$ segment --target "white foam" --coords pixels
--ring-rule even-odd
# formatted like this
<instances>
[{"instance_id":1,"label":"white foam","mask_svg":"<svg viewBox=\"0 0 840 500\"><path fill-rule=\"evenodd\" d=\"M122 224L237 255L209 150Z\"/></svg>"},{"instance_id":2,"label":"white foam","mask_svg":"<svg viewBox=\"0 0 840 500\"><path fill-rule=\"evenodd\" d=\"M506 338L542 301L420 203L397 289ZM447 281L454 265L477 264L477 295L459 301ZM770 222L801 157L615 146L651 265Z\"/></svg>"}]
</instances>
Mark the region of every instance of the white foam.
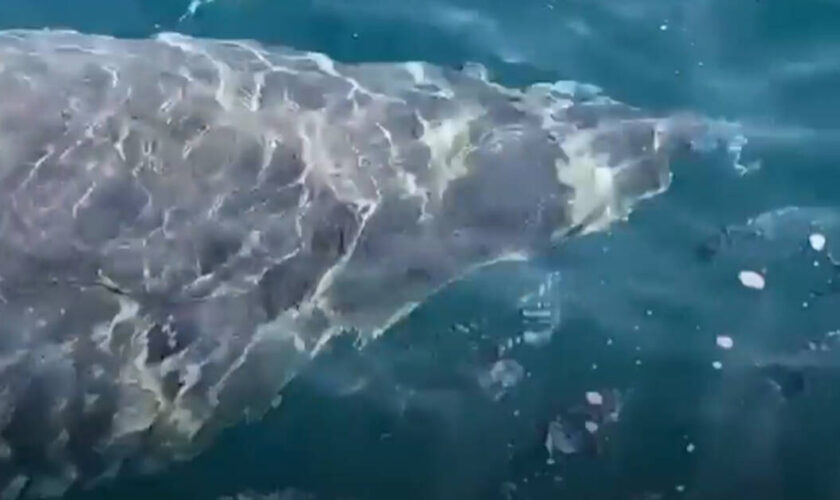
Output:
<instances>
[{"instance_id":1,"label":"white foam","mask_svg":"<svg viewBox=\"0 0 840 500\"><path fill-rule=\"evenodd\" d=\"M809 242L812 249L818 252L822 252L825 247L826 243L826 238L823 234L819 233L814 233L809 236Z\"/></svg>"},{"instance_id":2,"label":"white foam","mask_svg":"<svg viewBox=\"0 0 840 500\"><path fill-rule=\"evenodd\" d=\"M765 288L766 283L765 279L763 275L757 272L749 270L744 270L739 273L738 277L743 286L753 289L760 290Z\"/></svg>"},{"instance_id":3,"label":"white foam","mask_svg":"<svg viewBox=\"0 0 840 500\"><path fill-rule=\"evenodd\" d=\"M731 337L724 335L720 335L716 337L716 342L717 346L725 350L731 349L734 345L734 341Z\"/></svg>"},{"instance_id":4,"label":"white foam","mask_svg":"<svg viewBox=\"0 0 840 500\"><path fill-rule=\"evenodd\" d=\"M599 406L603 404L603 396L598 392L594 391L586 392L586 399L588 403L592 405Z\"/></svg>"}]
</instances>

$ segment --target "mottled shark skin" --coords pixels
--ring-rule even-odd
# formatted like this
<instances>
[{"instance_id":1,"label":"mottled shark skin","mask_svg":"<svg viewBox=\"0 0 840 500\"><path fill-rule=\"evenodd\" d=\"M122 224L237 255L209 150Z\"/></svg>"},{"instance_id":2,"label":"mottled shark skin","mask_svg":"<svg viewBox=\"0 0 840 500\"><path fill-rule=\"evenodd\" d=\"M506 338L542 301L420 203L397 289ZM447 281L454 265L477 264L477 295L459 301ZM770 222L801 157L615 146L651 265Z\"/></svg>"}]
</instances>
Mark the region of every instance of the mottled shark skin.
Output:
<instances>
[{"instance_id":1,"label":"mottled shark skin","mask_svg":"<svg viewBox=\"0 0 840 500\"><path fill-rule=\"evenodd\" d=\"M282 388L331 335L348 330L372 339L437 290L476 267L542 251L560 238L598 229L627 214L635 201L664 190L670 181L669 151L704 128L696 120L658 118L604 97L594 88L571 83L538 84L519 91L490 83L480 71L456 71L421 63L345 65L322 55L240 41L199 40L169 33L142 40L125 40L67 32L0 31L0 492L38 496L61 494L68 486L115 473L126 461L161 462L190 456L227 424L264 413Z\"/></svg>"}]
</instances>

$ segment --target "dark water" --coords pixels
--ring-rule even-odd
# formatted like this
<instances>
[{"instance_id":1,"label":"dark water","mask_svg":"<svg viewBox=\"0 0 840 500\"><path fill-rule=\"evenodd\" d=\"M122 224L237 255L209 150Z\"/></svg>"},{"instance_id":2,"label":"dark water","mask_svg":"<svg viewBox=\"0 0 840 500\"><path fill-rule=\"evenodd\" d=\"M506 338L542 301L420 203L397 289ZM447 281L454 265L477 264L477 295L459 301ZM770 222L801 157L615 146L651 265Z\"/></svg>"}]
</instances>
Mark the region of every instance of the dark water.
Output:
<instances>
[{"instance_id":1,"label":"dark water","mask_svg":"<svg viewBox=\"0 0 840 500\"><path fill-rule=\"evenodd\" d=\"M264 494L291 488L325 498L394 499L568 498L573 499L840 499L840 357L832 331L839 329L838 268L831 255L840 240L840 2L829 0L643 0L469 1L216 0L189 13L188 1L154 0L5 0L0 3L0 28L70 27L81 31L140 37L164 30L218 38L247 38L325 52L339 61L422 60L453 66L476 60L486 65L494 78L512 86L540 80L573 79L597 84L616 99L656 111L690 110L743 123L749 141L741 162L761 167L741 176L724 155L685 158L678 166L671 191L649 201L611 232L579 238L534 262L497 265L445 290L365 350L356 350L349 338L340 340L286 390L282 406L262 420L232 428L199 458L146 476L121 478L91 491L72 491L69 499L212 499L247 491ZM605 424L574 453L548 462L546 431L558 415L572 422L588 391L610 394L615 389L624 403L617 422ZM513 341L529 327L520 298L539 289L552 273L560 277L541 300L559 318L550 345L537 347ZM501 395L480 384L509 342L500 359L516 360L526 375ZM766 287L760 291L741 286L737 274L747 268L766 275ZM824 234L827 244L820 252L808 245L811 233ZM718 335L731 336L735 347L725 351L714 344Z\"/></svg>"}]
</instances>

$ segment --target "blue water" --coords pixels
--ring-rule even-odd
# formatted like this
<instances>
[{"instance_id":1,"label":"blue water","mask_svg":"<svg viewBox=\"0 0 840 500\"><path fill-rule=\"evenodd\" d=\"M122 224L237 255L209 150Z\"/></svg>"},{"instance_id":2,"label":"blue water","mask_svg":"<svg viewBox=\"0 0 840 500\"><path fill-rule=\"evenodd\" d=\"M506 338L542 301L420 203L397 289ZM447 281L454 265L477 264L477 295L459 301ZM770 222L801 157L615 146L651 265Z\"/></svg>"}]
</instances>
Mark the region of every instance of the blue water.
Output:
<instances>
[{"instance_id":1,"label":"blue water","mask_svg":"<svg viewBox=\"0 0 840 500\"><path fill-rule=\"evenodd\" d=\"M287 388L282 406L260 421L231 428L197 459L142 476L122 477L93 490L69 492L73 499L212 499L249 491L256 495L292 489L324 498L389 499L652 499L657 498L810 500L840 498L840 365L830 332L839 329L837 272L829 253L840 245L840 2L834 0L518 0L356 0L217 0L190 11L187 0L3 0L0 4L0 28L63 27L129 37L145 37L160 31L178 31L198 36L246 38L324 52L343 61L422 60L454 67L473 60L487 66L493 78L511 86L564 78L594 83L618 100L659 112L686 110L743 123L749 141L741 162L761 167L742 176L724 154L691 157L677 165L673 187L608 232L577 239L535 262L497 265L443 291L364 351L355 350L350 339L342 339ZM550 345L540 348L515 344L504 356L524 366L526 377L496 401L476 380L495 363L497 349L525 329L518 298L539 288L551 272L561 276L546 302L561 316ZM549 463L544 442L549 421L581 403L586 391L620 390L626 401L619 420L582 451ZM742 287L737 278L741 269L764 270L768 285L761 292ZM749 219L763 214L757 223L773 237L751 238L744 229ZM827 237L826 249L818 252L808 245L808 235L817 230ZM732 336L735 347L727 352L715 346L716 335ZM791 205L800 211L773 213Z\"/></svg>"}]
</instances>

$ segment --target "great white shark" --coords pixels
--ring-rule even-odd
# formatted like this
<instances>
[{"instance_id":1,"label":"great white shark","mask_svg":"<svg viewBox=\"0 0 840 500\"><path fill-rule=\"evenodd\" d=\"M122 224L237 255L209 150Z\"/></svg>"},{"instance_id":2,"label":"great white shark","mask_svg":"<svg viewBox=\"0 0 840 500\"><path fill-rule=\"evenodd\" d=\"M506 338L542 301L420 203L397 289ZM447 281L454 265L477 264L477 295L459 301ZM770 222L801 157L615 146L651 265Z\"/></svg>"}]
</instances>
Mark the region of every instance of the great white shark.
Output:
<instances>
[{"instance_id":1,"label":"great white shark","mask_svg":"<svg viewBox=\"0 0 840 500\"><path fill-rule=\"evenodd\" d=\"M477 65L461 71L419 62L344 64L320 54L244 41L197 39L171 33L131 40L62 31L0 31L0 490L6 497L59 495L69 487L115 473L124 462L165 462L194 455L226 425L264 413L283 388L332 335L351 330L365 339L374 338L437 290L483 264L538 254L563 239L602 228L626 216L636 202L665 190L671 181L670 158L677 148L705 141L716 133L705 121L684 115L660 117L609 98L591 86L566 81L511 89L490 81Z\"/></svg>"}]
</instances>

